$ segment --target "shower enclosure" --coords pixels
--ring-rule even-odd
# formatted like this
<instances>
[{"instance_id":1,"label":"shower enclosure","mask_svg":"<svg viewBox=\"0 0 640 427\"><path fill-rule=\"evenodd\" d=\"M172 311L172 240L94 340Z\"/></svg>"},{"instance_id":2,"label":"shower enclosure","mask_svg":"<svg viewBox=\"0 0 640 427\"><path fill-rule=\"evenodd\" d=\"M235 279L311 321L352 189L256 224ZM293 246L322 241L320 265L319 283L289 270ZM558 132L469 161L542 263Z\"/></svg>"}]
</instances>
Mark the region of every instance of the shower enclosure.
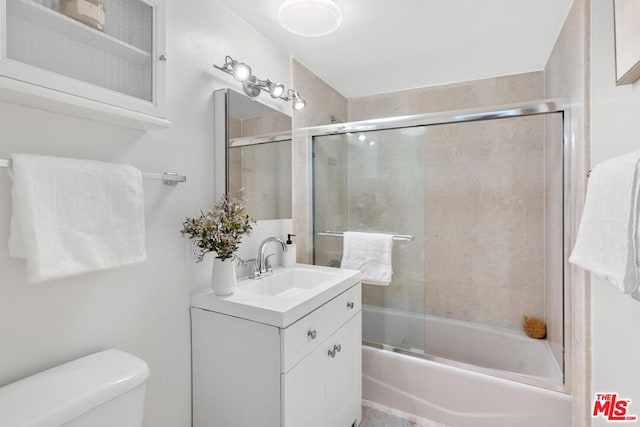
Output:
<instances>
[{"instance_id":1,"label":"shower enclosure","mask_svg":"<svg viewBox=\"0 0 640 427\"><path fill-rule=\"evenodd\" d=\"M394 234L393 281L389 286L363 285L363 344L559 391L565 391L564 361L570 351L568 335L569 292L566 262L568 255L569 165L568 110L561 101L546 101L512 106L348 123L308 129L306 135L312 151L312 178L313 202L311 232L314 264L339 266L342 256L342 231L380 232ZM538 340L527 337L521 328L524 316L539 318L547 323L547 339Z\"/></svg>"}]
</instances>

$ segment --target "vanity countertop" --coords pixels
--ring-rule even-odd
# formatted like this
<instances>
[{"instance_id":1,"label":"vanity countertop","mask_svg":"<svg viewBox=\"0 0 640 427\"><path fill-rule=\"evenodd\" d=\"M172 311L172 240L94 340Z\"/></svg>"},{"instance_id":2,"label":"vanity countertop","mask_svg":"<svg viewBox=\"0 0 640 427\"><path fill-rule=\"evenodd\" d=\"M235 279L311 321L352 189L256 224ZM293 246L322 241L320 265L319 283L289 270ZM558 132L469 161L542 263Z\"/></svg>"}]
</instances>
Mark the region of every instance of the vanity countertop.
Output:
<instances>
[{"instance_id":1,"label":"vanity countertop","mask_svg":"<svg viewBox=\"0 0 640 427\"><path fill-rule=\"evenodd\" d=\"M293 268L277 268L273 274L260 279L239 279L234 294L227 296L217 296L209 287L193 293L191 303L192 307L233 316L279 327L285 328L350 288L360 282L362 274L358 271L302 264L298 264Z\"/></svg>"}]
</instances>

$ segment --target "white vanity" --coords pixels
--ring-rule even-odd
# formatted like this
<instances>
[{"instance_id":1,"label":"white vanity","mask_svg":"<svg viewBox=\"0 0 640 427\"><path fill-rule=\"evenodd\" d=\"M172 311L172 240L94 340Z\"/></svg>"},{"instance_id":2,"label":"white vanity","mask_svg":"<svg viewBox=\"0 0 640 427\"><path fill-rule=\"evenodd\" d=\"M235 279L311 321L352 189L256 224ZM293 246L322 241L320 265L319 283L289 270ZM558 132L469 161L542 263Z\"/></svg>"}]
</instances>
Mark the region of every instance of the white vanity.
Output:
<instances>
[{"instance_id":1,"label":"white vanity","mask_svg":"<svg viewBox=\"0 0 640 427\"><path fill-rule=\"evenodd\" d=\"M361 421L361 293L360 272L308 265L298 265L294 268L276 270L272 275L256 280L239 280L235 293L226 297L215 296L210 289L195 292L192 298L192 333L193 427L357 427Z\"/></svg>"}]
</instances>

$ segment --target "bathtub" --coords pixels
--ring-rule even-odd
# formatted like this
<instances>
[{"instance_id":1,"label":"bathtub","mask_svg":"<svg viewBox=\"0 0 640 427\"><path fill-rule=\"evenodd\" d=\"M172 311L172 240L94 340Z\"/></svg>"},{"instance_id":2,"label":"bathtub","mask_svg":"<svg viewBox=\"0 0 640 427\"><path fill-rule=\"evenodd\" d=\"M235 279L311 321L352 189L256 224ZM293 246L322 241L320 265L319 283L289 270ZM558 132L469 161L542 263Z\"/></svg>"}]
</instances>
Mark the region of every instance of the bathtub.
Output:
<instances>
[{"instance_id":1,"label":"bathtub","mask_svg":"<svg viewBox=\"0 0 640 427\"><path fill-rule=\"evenodd\" d=\"M532 340L519 332L431 316L414 315L377 307L365 306L363 310L363 338L367 341L382 343L386 342L401 343L408 355L368 345L363 345L363 398L378 403L454 427L493 427L497 426L518 427L566 427L571 425L571 397L567 394L528 384L542 381L561 382L561 373L546 342L542 340ZM427 358L416 357L410 353L431 355Z\"/></svg>"},{"instance_id":2,"label":"bathtub","mask_svg":"<svg viewBox=\"0 0 640 427\"><path fill-rule=\"evenodd\" d=\"M562 384L563 380L562 372L546 340L538 340L527 337L523 332L429 315L409 313L387 308L365 305L363 309L363 339L374 343L389 344L418 353L425 353L432 356L497 371L495 374L503 376L507 373L519 374L526 383L530 379L536 379L555 384Z\"/></svg>"}]
</instances>

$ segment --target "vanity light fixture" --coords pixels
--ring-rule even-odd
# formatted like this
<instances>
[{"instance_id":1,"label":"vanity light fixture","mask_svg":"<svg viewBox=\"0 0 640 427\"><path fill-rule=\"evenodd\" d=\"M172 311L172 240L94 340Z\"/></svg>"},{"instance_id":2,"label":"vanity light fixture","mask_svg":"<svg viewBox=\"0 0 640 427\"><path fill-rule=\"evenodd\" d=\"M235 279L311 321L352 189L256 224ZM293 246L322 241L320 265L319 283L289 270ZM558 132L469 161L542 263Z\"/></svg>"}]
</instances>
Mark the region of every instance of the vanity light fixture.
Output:
<instances>
[{"instance_id":1,"label":"vanity light fixture","mask_svg":"<svg viewBox=\"0 0 640 427\"><path fill-rule=\"evenodd\" d=\"M280 6L278 16L280 23L288 31L301 36L308 37L318 37L326 35L334 31L340 26L342 19L342 10L334 0L284 0Z\"/></svg>"},{"instance_id":2,"label":"vanity light fixture","mask_svg":"<svg viewBox=\"0 0 640 427\"><path fill-rule=\"evenodd\" d=\"M234 59L227 55L225 58L225 62L222 66L214 65L215 68L233 76L238 81L243 83L243 88L248 97L255 98L263 91L268 92L272 98L287 101L292 101L292 108L296 111L300 111L307 107L307 101L302 98L296 90L285 88L284 84L275 82L270 79L262 80L253 75L251 67Z\"/></svg>"}]
</instances>

